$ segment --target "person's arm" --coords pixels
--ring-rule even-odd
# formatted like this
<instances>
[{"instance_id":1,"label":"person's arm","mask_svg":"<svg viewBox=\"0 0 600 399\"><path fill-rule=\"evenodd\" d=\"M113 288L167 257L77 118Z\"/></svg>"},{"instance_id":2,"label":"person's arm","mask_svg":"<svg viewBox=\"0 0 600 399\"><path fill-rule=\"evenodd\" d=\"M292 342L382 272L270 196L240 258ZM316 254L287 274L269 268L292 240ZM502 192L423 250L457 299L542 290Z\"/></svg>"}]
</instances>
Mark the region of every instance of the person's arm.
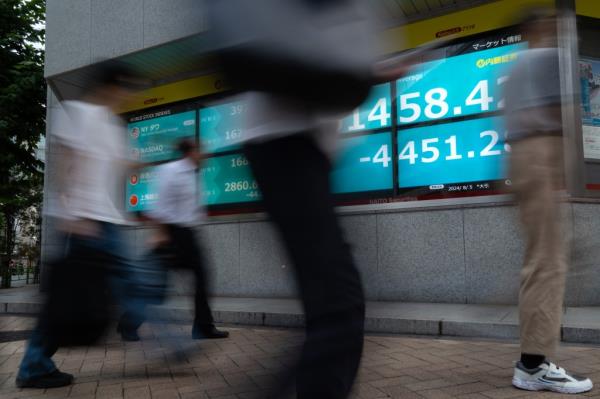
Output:
<instances>
[{"instance_id":1,"label":"person's arm","mask_svg":"<svg viewBox=\"0 0 600 399\"><path fill-rule=\"evenodd\" d=\"M174 188L176 176L173 175L168 168L168 164L160 167L157 176L157 187L156 185L157 200L153 208L146 215L148 219L157 224L162 224L168 222L173 212L172 208L173 208L175 201L174 195L176 195Z\"/></svg>"},{"instance_id":2,"label":"person's arm","mask_svg":"<svg viewBox=\"0 0 600 399\"><path fill-rule=\"evenodd\" d=\"M174 181L175 177L169 171L166 165L159 171L158 175L157 192L158 198L154 208L145 214L145 219L146 225L151 227L153 230L146 243L151 248L157 248L165 245L169 243L170 239L168 231L165 225L168 221L173 211L172 209L175 203L173 196L175 194L174 187L175 183Z\"/></svg>"},{"instance_id":3,"label":"person's arm","mask_svg":"<svg viewBox=\"0 0 600 399\"><path fill-rule=\"evenodd\" d=\"M151 248L157 248L168 244L170 240L169 236L168 231L165 225L159 221L153 218L149 213L145 212L139 216L137 220L146 228L150 230L150 234L146 240L147 246Z\"/></svg>"},{"instance_id":4,"label":"person's arm","mask_svg":"<svg viewBox=\"0 0 600 399\"><path fill-rule=\"evenodd\" d=\"M98 236L100 232L100 227L97 222L87 219L83 219L71 216L69 206L70 188L74 180L73 175L77 172L78 162L82 162L79 130L80 128L73 119L72 115L67 114L64 108L61 108L56 111L55 119L52 126L52 133L56 141L54 145L60 156L56 163L56 171L57 175L56 184L54 188L57 199L54 205L57 209L50 210L50 214L58 215L59 222L57 228L66 233L90 237Z\"/></svg>"}]
</instances>

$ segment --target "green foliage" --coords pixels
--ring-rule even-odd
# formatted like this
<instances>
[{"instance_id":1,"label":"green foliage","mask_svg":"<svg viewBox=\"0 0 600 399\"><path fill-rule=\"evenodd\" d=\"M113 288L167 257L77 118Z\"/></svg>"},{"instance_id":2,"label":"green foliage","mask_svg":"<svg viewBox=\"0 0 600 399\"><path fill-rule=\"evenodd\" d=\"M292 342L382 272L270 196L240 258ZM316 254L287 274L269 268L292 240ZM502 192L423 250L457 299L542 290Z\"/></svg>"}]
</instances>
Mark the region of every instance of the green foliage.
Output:
<instances>
[{"instance_id":1,"label":"green foliage","mask_svg":"<svg viewBox=\"0 0 600 399\"><path fill-rule=\"evenodd\" d=\"M20 214L30 206L40 206L42 195L43 164L35 156L35 150L45 130L45 109L46 87L43 75L44 54L43 50L44 36L45 0L0 0L0 188L0 232L3 239L0 245L0 275L5 276L9 273L8 267L15 243L15 227ZM3 286L6 286L7 279L3 277Z\"/></svg>"}]
</instances>

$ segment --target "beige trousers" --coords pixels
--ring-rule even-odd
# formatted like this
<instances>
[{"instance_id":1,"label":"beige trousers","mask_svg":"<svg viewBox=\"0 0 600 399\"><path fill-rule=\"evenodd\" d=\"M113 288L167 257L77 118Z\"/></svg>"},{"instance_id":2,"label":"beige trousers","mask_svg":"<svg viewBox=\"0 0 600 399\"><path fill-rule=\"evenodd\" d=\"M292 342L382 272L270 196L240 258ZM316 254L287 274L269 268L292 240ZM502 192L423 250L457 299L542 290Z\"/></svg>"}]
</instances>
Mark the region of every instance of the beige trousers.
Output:
<instances>
[{"instance_id":1,"label":"beige trousers","mask_svg":"<svg viewBox=\"0 0 600 399\"><path fill-rule=\"evenodd\" d=\"M567 261L568 238L565 234L559 198L559 190L564 189L564 171L562 138L558 136L541 135L516 142L512 145L510 168L512 186L519 205L520 216L526 240L526 251L521 277L519 308L521 349L522 353L553 356L560 339L560 330L563 307Z\"/></svg>"}]
</instances>

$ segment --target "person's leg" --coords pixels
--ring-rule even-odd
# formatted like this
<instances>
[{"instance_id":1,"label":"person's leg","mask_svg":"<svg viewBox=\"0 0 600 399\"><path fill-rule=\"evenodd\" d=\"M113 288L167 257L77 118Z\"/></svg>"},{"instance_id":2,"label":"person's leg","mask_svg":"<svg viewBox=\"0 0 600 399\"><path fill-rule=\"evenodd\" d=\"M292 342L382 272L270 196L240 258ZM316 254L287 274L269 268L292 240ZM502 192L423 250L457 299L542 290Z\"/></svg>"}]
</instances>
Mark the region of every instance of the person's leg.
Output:
<instances>
[{"instance_id":1,"label":"person's leg","mask_svg":"<svg viewBox=\"0 0 600 399\"><path fill-rule=\"evenodd\" d=\"M352 258L349 247L345 242L334 211L329 176L331 165L327 158L310 137L297 135L263 143L246 145L245 152L261 191L265 206L282 237L287 250L294 264L306 316L306 339L296 374L298 399L345 398L350 391L357 372L362 352L364 323L364 297L359 275Z\"/></svg>"},{"instance_id":2,"label":"person's leg","mask_svg":"<svg viewBox=\"0 0 600 399\"><path fill-rule=\"evenodd\" d=\"M134 266L124 264L114 266L110 281L112 292L123 312L120 317L117 326L117 331L121 336L124 341L139 341L138 329L146 320L146 298L142 297L140 291L142 283L135 277L138 272L134 272L129 268Z\"/></svg>"},{"instance_id":3,"label":"person's leg","mask_svg":"<svg viewBox=\"0 0 600 399\"><path fill-rule=\"evenodd\" d=\"M171 237L171 240L176 252L176 267L185 269L189 269L193 271L195 278L195 317L192 332L192 337L196 339L211 338L224 338L228 337L229 333L225 331L220 331L215 328L211 310L208 301L207 280L205 268L206 263L196 234L192 228L180 226L169 225L168 230Z\"/></svg>"},{"instance_id":4,"label":"person's leg","mask_svg":"<svg viewBox=\"0 0 600 399\"><path fill-rule=\"evenodd\" d=\"M519 300L522 352L526 354L552 356L560 339L560 328L567 262L566 253L567 239L564 234L557 190L560 180L561 158L556 158L558 150L562 149L557 142L561 138L545 136L523 140L513 146L513 183L517 193L521 220L526 239L526 251L521 276L520 296Z\"/></svg>"},{"instance_id":5,"label":"person's leg","mask_svg":"<svg viewBox=\"0 0 600 399\"><path fill-rule=\"evenodd\" d=\"M70 385L73 381L73 375L66 373L60 372L51 358L59 348L47 342L44 330L38 326L34 331L27 346L26 352L20 365L16 380L17 387L22 388L38 388L43 389L60 387Z\"/></svg>"},{"instance_id":6,"label":"person's leg","mask_svg":"<svg viewBox=\"0 0 600 399\"><path fill-rule=\"evenodd\" d=\"M71 384L73 380L73 376L69 374L60 372L51 358L58 351L58 346L49 339L51 334L48 330L48 320L46 316L49 311L43 310L38 316L37 324L27 345L24 356L21 362L17 376L16 383L18 387L50 388L63 386ZM69 250L70 242L65 238L65 253ZM53 267L60 267L60 263L56 262ZM49 295L52 295L52 287L51 285ZM48 301L46 300L45 306L47 310Z\"/></svg>"},{"instance_id":7,"label":"person's leg","mask_svg":"<svg viewBox=\"0 0 600 399\"><path fill-rule=\"evenodd\" d=\"M124 227L114 224L102 223L102 235L96 242L97 248L109 254L113 262L108 268L110 276L110 288L115 299L123 311L118 323L117 330L125 341L136 341L140 340L137 330L145 320L145 301L140 295L140 288L141 280L139 276L139 260L134 260L128 245L125 240Z\"/></svg>"},{"instance_id":8,"label":"person's leg","mask_svg":"<svg viewBox=\"0 0 600 399\"><path fill-rule=\"evenodd\" d=\"M563 187L562 137L540 136L515 143L511 157L511 175L519 206L520 216L526 239L526 251L521 276L519 303L520 335L522 357L516 368L513 383L520 388L531 389L548 389L571 393L580 392L591 389L591 382L567 375L565 371L556 367L545 359L553 356L560 339L560 333L567 266L567 256L568 238L565 234L557 191ZM538 382L539 378L546 379L549 372L554 374L554 380L550 379L550 383Z\"/></svg>"},{"instance_id":9,"label":"person's leg","mask_svg":"<svg viewBox=\"0 0 600 399\"><path fill-rule=\"evenodd\" d=\"M18 380L27 380L51 373L57 369L51 358L58 348L49 346L45 340L45 333L44 329L41 325L43 322L41 316L37 326L35 328L29 341L22 361L19 367Z\"/></svg>"}]
</instances>

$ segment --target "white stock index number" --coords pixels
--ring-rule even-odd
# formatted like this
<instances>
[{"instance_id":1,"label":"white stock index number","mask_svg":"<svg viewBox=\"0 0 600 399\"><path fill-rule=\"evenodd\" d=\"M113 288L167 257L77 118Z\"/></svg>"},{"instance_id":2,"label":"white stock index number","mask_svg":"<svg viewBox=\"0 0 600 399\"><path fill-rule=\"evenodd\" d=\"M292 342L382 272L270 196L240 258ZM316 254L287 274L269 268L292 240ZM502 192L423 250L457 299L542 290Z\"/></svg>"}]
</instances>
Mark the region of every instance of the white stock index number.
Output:
<instances>
[{"instance_id":1,"label":"white stock index number","mask_svg":"<svg viewBox=\"0 0 600 399\"><path fill-rule=\"evenodd\" d=\"M378 150L373 157L361 157L359 160L360 163L369 163L371 162L375 164L381 164L385 168L389 167L392 160L389 154L389 147L387 144L383 144Z\"/></svg>"},{"instance_id":2,"label":"white stock index number","mask_svg":"<svg viewBox=\"0 0 600 399\"><path fill-rule=\"evenodd\" d=\"M249 165L249 162L245 157L241 156L237 156L239 157L232 158L231 161L231 168L234 168L245 167Z\"/></svg>"},{"instance_id":3,"label":"white stock index number","mask_svg":"<svg viewBox=\"0 0 600 399\"><path fill-rule=\"evenodd\" d=\"M240 181L226 182L225 183L225 192L235 192L251 190L256 190L258 189L258 185L255 181L243 180L238 180Z\"/></svg>"},{"instance_id":4,"label":"white stock index number","mask_svg":"<svg viewBox=\"0 0 600 399\"><path fill-rule=\"evenodd\" d=\"M230 116L234 116L243 114L245 110L245 108L243 104L235 104L230 106Z\"/></svg>"},{"instance_id":5,"label":"white stock index number","mask_svg":"<svg viewBox=\"0 0 600 399\"><path fill-rule=\"evenodd\" d=\"M463 114L462 104L453 106L447 102L449 95L448 90L441 87L437 87L426 91L424 95L425 106L420 104L421 92L412 92L399 95L399 122L406 124L415 122L420 120L423 114L430 121L447 117L450 111L451 116L458 116ZM478 82L464 101L464 105L468 107L479 107L480 112L486 112L491 110L491 106L494 102L494 97L490 96L489 91L489 81L485 79ZM505 83L508 78L507 76L501 76L496 82L499 86ZM501 110L504 106L504 100L500 99L497 103L497 108ZM355 117L355 123L359 120ZM356 125L358 131L361 128Z\"/></svg>"},{"instance_id":6,"label":"white stock index number","mask_svg":"<svg viewBox=\"0 0 600 399\"><path fill-rule=\"evenodd\" d=\"M386 127L390 125L391 114L388 110L388 99L384 97L377 100L374 105L368 113L366 122L375 122L375 126L370 126L370 128ZM365 123L361 123L361 117L364 113L358 108L352 112L352 125L348 126L347 130L350 132L368 129Z\"/></svg>"},{"instance_id":7,"label":"white stock index number","mask_svg":"<svg viewBox=\"0 0 600 399\"><path fill-rule=\"evenodd\" d=\"M441 154L440 147L447 144L448 154L443 158L447 161L458 160L465 158L475 158L477 154L472 150L467 150L465 154L459 154L457 148L457 136L453 135L448 138L441 143L439 138L431 138L420 140L420 155L417 151L417 146L419 142L414 140L408 141L400 152L398 159L401 161L407 161L412 165L416 163L418 158L423 163L433 163L440 160ZM489 140L486 145L479 153L479 157L485 157L498 156L502 154L502 150L494 149L497 145L499 141L499 134L493 130L486 130L479 134L479 138Z\"/></svg>"}]
</instances>

